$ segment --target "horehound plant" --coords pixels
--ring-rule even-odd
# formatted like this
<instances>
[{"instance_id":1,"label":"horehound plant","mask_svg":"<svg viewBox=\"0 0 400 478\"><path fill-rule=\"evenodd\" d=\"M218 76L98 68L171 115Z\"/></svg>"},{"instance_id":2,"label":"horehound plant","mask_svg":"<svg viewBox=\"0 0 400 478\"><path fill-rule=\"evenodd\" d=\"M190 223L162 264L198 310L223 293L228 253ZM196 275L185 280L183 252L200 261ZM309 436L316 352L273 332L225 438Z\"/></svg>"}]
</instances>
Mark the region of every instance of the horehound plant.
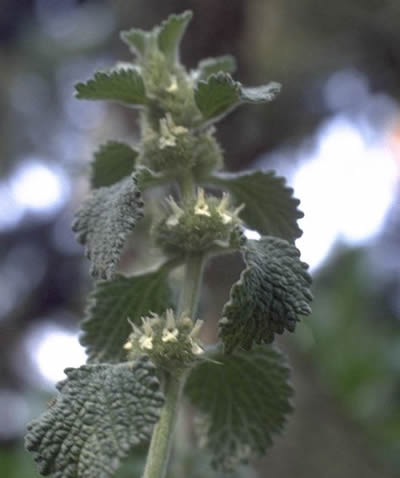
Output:
<instances>
[{"instance_id":1,"label":"horehound plant","mask_svg":"<svg viewBox=\"0 0 400 478\"><path fill-rule=\"evenodd\" d=\"M310 313L310 277L293 242L301 233L296 220L303 215L284 180L272 172L252 171L239 174L223 174L223 153L215 137L215 124L240 104L270 102L281 89L277 83L248 88L233 79L235 61L230 55L202 60L194 71L187 71L179 60L179 43L193 14L185 12L169 18L150 32L135 28L120 35L135 55L137 62L118 64L112 71L95 73L93 79L76 85L77 98L89 100L111 100L139 109L141 140L137 146L112 140L100 147L92 164L91 193L76 215L73 228L91 263L91 273L96 281L90 295L82 328L81 342L86 348L89 363L79 368L64 370L67 378L57 385L59 394L43 415L30 423L25 446L32 452L42 474L62 478L108 478L114 476L121 463L138 445L149 445L143 478L162 478L166 476L177 415L186 399L192 404L199 444L219 474L264 453L272 443L273 435L282 429L287 415L291 410L287 364L273 342L276 334L294 330L299 317ZM245 267L220 315L216 345L204 346L200 339L202 321L197 309L204 266L215 255L237 252L242 254ZM162 263L127 277L117 272L121 253L144 212L143 191L150 199L155 186L164 188L166 199L161 201L148 232L149 247L158 247L163 255ZM170 274L176 268L183 268L184 276L174 294ZM246 239L245 228L256 230L262 237L258 240Z\"/></svg>"}]
</instances>

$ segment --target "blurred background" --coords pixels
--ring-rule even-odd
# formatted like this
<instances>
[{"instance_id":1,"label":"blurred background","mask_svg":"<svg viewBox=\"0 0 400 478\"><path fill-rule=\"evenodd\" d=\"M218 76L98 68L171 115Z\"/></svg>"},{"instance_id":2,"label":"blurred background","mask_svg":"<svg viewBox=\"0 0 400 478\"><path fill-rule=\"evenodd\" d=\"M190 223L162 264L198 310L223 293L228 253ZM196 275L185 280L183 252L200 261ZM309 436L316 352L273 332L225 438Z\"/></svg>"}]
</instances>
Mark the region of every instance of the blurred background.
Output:
<instances>
[{"instance_id":1,"label":"blurred background","mask_svg":"<svg viewBox=\"0 0 400 478\"><path fill-rule=\"evenodd\" d=\"M305 234L296 242L314 277L314 314L299 325L295 334L280 341L292 363L296 410L286 431L266 458L256 463L259 477L299 478L398 477L400 473L400 4L399 0L338 0L334 2L279 0L134 0L128 1L0 0L0 476L6 478L39 478L32 460L22 447L26 423L43 410L66 366L80 366L86 356L78 341L78 326L89 286L88 265L70 230L72 214L86 193L88 165L93 151L106 139L121 139L137 134L135 113L118 105L74 100L73 83L90 77L95 69L111 67L118 60L130 60L130 54L118 37L119 30L136 26L148 29L168 15L190 8L196 13L183 43L182 59L190 69L202 58L231 52L239 60L237 78L249 86L278 80L284 87L277 101L263 107L241 107L220 124L218 135L225 149L227 169L272 168L287 177L306 214L300 224ZM220 260L208 267L205 295L211 320L216 320L240 265Z\"/></svg>"}]
</instances>

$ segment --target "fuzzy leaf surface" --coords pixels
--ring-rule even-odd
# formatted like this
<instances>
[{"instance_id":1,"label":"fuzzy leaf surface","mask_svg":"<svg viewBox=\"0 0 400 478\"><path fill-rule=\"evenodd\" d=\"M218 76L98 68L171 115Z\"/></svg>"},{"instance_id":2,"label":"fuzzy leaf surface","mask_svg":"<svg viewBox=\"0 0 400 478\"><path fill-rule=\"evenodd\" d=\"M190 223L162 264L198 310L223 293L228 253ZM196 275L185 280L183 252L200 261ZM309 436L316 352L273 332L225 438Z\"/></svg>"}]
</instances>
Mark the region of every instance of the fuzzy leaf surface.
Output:
<instances>
[{"instance_id":1,"label":"fuzzy leaf surface","mask_svg":"<svg viewBox=\"0 0 400 478\"><path fill-rule=\"evenodd\" d=\"M236 200L238 205L245 203L245 207L240 216L249 228L257 230L260 234L280 237L290 242L301 236L302 232L296 221L304 215L298 208L300 201L293 197L293 189L286 186L285 179L276 175L273 171L266 172L260 171L251 171L244 173L237 174L219 173L207 179L207 183L228 190Z\"/></svg>"},{"instance_id":2,"label":"fuzzy leaf surface","mask_svg":"<svg viewBox=\"0 0 400 478\"><path fill-rule=\"evenodd\" d=\"M114 274L120 258L121 253L128 235L134 228L139 219L143 216L143 203L140 192L136 184L136 178L132 176L110 186L95 189L77 212L73 224L73 230L76 234L78 242L85 246L85 253L91 261L91 273L95 278L110 279Z\"/></svg>"},{"instance_id":3,"label":"fuzzy leaf surface","mask_svg":"<svg viewBox=\"0 0 400 478\"><path fill-rule=\"evenodd\" d=\"M292 409L289 400L293 392L288 382L289 371L281 354L272 346L257 346L250 352L238 351L228 356L221 351L214 351L209 357L214 361L205 361L193 369L188 379L185 389L186 394L199 413L197 424L197 429L201 443L212 453L212 465L218 469L229 470L255 456L264 454L267 448L272 445L273 435L281 431L285 422L285 417Z\"/></svg>"},{"instance_id":4,"label":"fuzzy leaf surface","mask_svg":"<svg viewBox=\"0 0 400 478\"><path fill-rule=\"evenodd\" d=\"M101 147L95 154L95 159L92 164L91 185L93 188L97 188L106 186L110 186L121 180L132 173L134 168L136 159L140 153L127 144L119 141L110 141L100 146Z\"/></svg>"},{"instance_id":5,"label":"fuzzy leaf surface","mask_svg":"<svg viewBox=\"0 0 400 478\"><path fill-rule=\"evenodd\" d=\"M211 74L205 81L199 81L195 89L195 101L205 120L218 119L230 111L237 106L244 103L260 103L272 101L280 91L280 84L272 82L267 85L258 87L246 88L232 78L228 73L222 72Z\"/></svg>"},{"instance_id":6,"label":"fuzzy leaf surface","mask_svg":"<svg viewBox=\"0 0 400 478\"><path fill-rule=\"evenodd\" d=\"M254 344L271 343L276 333L281 334L286 330L293 332L300 315L309 315L311 311L310 304L312 300L312 295L310 290L311 278L307 271L308 266L299 259L300 253L296 247L284 240L274 237L262 237L260 241L248 240L242 248L243 257L247 267L242 272L239 280L232 287L229 301L225 304L219 324L219 335L228 354L239 347L249 351Z\"/></svg>"},{"instance_id":7,"label":"fuzzy leaf surface","mask_svg":"<svg viewBox=\"0 0 400 478\"><path fill-rule=\"evenodd\" d=\"M230 55L223 55L218 57L212 58L207 58L200 61L197 67L198 80L207 80L210 75L220 72L233 73L236 71L236 62L234 57Z\"/></svg>"},{"instance_id":8,"label":"fuzzy leaf surface","mask_svg":"<svg viewBox=\"0 0 400 478\"><path fill-rule=\"evenodd\" d=\"M76 96L78 99L97 100L110 100L133 105L145 105L147 101L145 88L143 80L138 70L133 67L128 69L121 69L109 72L101 72L95 73L94 78L89 80L85 83L79 83L75 86L76 90Z\"/></svg>"},{"instance_id":9,"label":"fuzzy leaf surface","mask_svg":"<svg viewBox=\"0 0 400 478\"><path fill-rule=\"evenodd\" d=\"M145 31L139 28L133 28L127 31L122 31L120 35L121 40L127 45L129 46L133 53L134 53L140 57L144 56L149 39L151 35L150 32Z\"/></svg>"},{"instance_id":10,"label":"fuzzy leaf surface","mask_svg":"<svg viewBox=\"0 0 400 478\"><path fill-rule=\"evenodd\" d=\"M112 281L98 281L90 294L85 318L81 324L83 332L80 338L81 344L85 346L89 361L94 362L106 362L117 363L125 359L126 352L122 349L132 329L127 319L138 325L141 325L141 317L148 315L150 312L161 313L171 305L171 297L167 279L172 263L165 264L156 270L127 278L119 275Z\"/></svg>"},{"instance_id":11,"label":"fuzzy leaf surface","mask_svg":"<svg viewBox=\"0 0 400 478\"><path fill-rule=\"evenodd\" d=\"M131 448L149 440L153 426L159 418L159 411L164 402L155 373L155 369L149 360L143 358L135 362L129 362L117 365L101 364L85 365L77 369L65 369L67 379L57 385L59 393L54 404L38 418L29 425L25 441L27 449L32 452L42 475L52 474L55 478L111 478L120 465L120 461L127 456Z\"/></svg>"},{"instance_id":12,"label":"fuzzy leaf surface","mask_svg":"<svg viewBox=\"0 0 400 478\"><path fill-rule=\"evenodd\" d=\"M160 25L158 33L158 46L168 60L174 63L178 58L179 48L181 40L193 15L191 11L186 11L180 14L172 14L164 21Z\"/></svg>"}]
</instances>

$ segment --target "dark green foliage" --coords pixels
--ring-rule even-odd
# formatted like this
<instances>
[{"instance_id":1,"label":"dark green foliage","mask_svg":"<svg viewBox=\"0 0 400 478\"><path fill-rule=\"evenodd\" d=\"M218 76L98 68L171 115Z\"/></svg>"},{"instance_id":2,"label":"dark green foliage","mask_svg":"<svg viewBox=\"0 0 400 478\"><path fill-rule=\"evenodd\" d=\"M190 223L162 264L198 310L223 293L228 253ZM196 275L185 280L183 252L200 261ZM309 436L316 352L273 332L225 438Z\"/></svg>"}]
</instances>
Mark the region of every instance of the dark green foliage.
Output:
<instances>
[{"instance_id":1,"label":"dark green foliage","mask_svg":"<svg viewBox=\"0 0 400 478\"><path fill-rule=\"evenodd\" d=\"M85 246L85 253L92 262L91 273L95 278L110 279L114 275L127 236L134 228L137 222L143 215L143 203L140 192L136 184L136 178L132 176L110 186L94 190L75 215L73 226L78 242Z\"/></svg>"},{"instance_id":2,"label":"dark green foliage","mask_svg":"<svg viewBox=\"0 0 400 478\"><path fill-rule=\"evenodd\" d=\"M92 188L97 188L111 185L121 180L132 173L138 156L139 152L127 144L117 141L110 141L105 144L101 145L99 149L95 154L95 159L92 164L91 182Z\"/></svg>"},{"instance_id":3,"label":"dark green foliage","mask_svg":"<svg viewBox=\"0 0 400 478\"><path fill-rule=\"evenodd\" d=\"M186 385L185 392L199 414L198 429L201 444L211 452L213 466L219 469L231 469L240 463L247 462L252 456L264 454L267 448L272 445L272 436L282 430L287 415L292 409L289 400L293 392L288 382L289 371L281 354L270 346L257 346L250 352L236 352L228 356L221 351L215 351L209 355L210 361L205 361L193 369Z\"/></svg>"},{"instance_id":4,"label":"dark green foliage","mask_svg":"<svg viewBox=\"0 0 400 478\"><path fill-rule=\"evenodd\" d=\"M89 362L118 362L126 359L126 352L122 348L132 330L127 318L137 325L141 325L141 317L148 315L150 312L161 313L172 304L167 280L170 269L174 264L172 261L153 271L127 278L119 275L113 281L101 281L97 283L90 295L85 317L81 324L83 333L80 339L82 345L86 346Z\"/></svg>"},{"instance_id":5,"label":"dark green foliage","mask_svg":"<svg viewBox=\"0 0 400 478\"><path fill-rule=\"evenodd\" d=\"M273 171L266 172L260 171L252 171L244 173L236 174L221 173L210 177L205 180L206 184L214 185L228 190L234 197L239 205L244 203L245 207L240 216L249 228L257 230L260 234L280 237L290 242L301 236L302 231L297 224L297 220L303 216L302 212L298 210L299 201L293 197L293 190L286 186L284 178L275 175Z\"/></svg>"},{"instance_id":6,"label":"dark green foliage","mask_svg":"<svg viewBox=\"0 0 400 478\"><path fill-rule=\"evenodd\" d=\"M225 114L238 105L240 98L240 83L234 81L230 75L221 72L219 73L213 74L205 81L200 81L195 91L195 101L204 118L207 119L215 118Z\"/></svg>"},{"instance_id":7,"label":"dark green foliage","mask_svg":"<svg viewBox=\"0 0 400 478\"><path fill-rule=\"evenodd\" d=\"M159 411L163 403L163 397L159 390L159 383L155 375L155 368L147 359L143 358L135 363L130 362L116 365L99 364L83 366L77 369L65 369L67 379L56 385L60 392L54 404L40 417L29 425L26 440L26 448L33 453L41 474L46 475L52 474L56 478L72 478L83 477L110 478L120 465L120 461L127 456L131 448L149 440L153 425L159 417Z\"/></svg>"},{"instance_id":8,"label":"dark green foliage","mask_svg":"<svg viewBox=\"0 0 400 478\"><path fill-rule=\"evenodd\" d=\"M198 107L202 114L204 119L208 120L212 119L215 120L223 116L242 103L259 103L272 101L280 91L280 84L273 82L260 87L244 88L239 82L235 81L228 73L222 72L211 74L205 81L199 81L195 89L195 100Z\"/></svg>"},{"instance_id":9,"label":"dark green foliage","mask_svg":"<svg viewBox=\"0 0 400 478\"><path fill-rule=\"evenodd\" d=\"M96 100L109 100L141 106L147 104L147 99L143 80L138 70L134 68L117 70L110 72L101 72L95 73L94 78L84 83L78 83L76 86L76 97L79 99Z\"/></svg>"},{"instance_id":10,"label":"dark green foliage","mask_svg":"<svg viewBox=\"0 0 400 478\"><path fill-rule=\"evenodd\" d=\"M271 343L276 333L281 334L286 330L293 332L300 315L309 315L311 311L310 304L312 297L310 290L311 278L307 272L307 264L299 260L300 252L295 247L284 240L273 237L264 237L259 241L248 240L242 249L243 257L247 267L242 271L240 279L232 287L229 301L225 306L222 313L223 318L219 321L219 334L224 344L226 352L229 353L238 348L249 350L254 344Z\"/></svg>"}]
</instances>

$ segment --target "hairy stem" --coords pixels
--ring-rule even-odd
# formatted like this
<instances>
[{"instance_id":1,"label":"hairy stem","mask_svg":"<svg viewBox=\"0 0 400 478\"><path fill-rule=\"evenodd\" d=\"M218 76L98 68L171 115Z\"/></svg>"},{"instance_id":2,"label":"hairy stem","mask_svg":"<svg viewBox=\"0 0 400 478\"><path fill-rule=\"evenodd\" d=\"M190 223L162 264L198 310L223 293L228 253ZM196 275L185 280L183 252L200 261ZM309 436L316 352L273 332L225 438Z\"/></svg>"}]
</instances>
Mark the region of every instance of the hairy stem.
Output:
<instances>
[{"instance_id":1,"label":"hairy stem","mask_svg":"<svg viewBox=\"0 0 400 478\"><path fill-rule=\"evenodd\" d=\"M175 425L177 414L177 410L184 382L183 377L178 377L167 374L165 381L165 386L164 391L166 400L161 412L160 418L154 429L150 446L143 478L164 478L166 474L168 465L173 438L173 432Z\"/></svg>"},{"instance_id":2,"label":"hairy stem","mask_svg":"<svg viewBox=\"0 0 400 478\"><path fill-rule=\"evenodd\" d=\"M194 197L195 191L195 186L194 182L193 177L191 174L187 173L180 177L178 181L183 199L184 202L188 201Z\"/></svg>"},{"instance_id":3,"label":"hairy stem","mask_svg":"<svg viewBox=\"0 0 400 478\"><path fill-rule=\"evenodd\" d=\"M201 284L204 258L202 254L191 254L186 257L186 262L184 280L178 308L178 316L183 313L184 313L193 319L197 309L197 303Z\"/></svg>"}]
</instances>

